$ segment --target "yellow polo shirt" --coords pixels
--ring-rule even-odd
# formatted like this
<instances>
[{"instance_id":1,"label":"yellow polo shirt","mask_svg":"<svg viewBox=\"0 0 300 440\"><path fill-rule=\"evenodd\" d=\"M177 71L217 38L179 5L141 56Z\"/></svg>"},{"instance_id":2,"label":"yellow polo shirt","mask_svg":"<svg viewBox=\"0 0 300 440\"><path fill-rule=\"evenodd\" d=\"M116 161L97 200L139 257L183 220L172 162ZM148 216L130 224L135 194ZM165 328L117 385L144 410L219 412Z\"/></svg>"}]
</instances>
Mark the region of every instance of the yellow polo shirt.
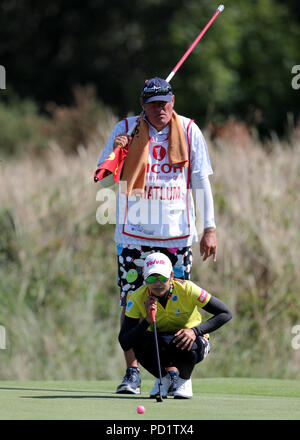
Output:
<instances>
[{"instance_id":1,"label":"yellow polo shirt","mask_svg":"<svg viewBox=\"0 0 300 440\"><path fill-rule=\"evenodd\" d=\"M173 282L174 288L171 296L168 300L165 308L157 301L156 325L158 332L173 332L183 328L191 328L197 326L201 323L202 318L198 308L202 308L209 302L211 295L203 289L190 281L179 282L174 280ZM145 319L146 313L144 302L149 294L147 285L143 285L129 296L125 313L127 317L138 319L142 315ZM152 330L152 324L149 329Z\"/></svg>"}]
</instances>

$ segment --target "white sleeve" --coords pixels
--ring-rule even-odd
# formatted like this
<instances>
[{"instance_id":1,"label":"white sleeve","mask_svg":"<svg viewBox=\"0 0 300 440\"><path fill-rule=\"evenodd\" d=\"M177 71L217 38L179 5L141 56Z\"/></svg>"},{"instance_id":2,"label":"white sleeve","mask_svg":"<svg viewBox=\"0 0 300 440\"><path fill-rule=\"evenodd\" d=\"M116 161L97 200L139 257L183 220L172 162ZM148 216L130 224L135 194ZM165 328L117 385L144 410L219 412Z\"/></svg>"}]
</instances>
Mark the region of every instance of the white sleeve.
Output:
<instances>
[{"instance_id":1,"label":"white sleeve","mask_svg":"<svg viewBox=\"0 0 300 440\"><path fill-rule=\"evenodd\" d=\"M192 188L196 188L199 186L198 183L203 178L213 174L213 172L210 161L207 145L204 137L199 127L195 123L191 123L190 132L191 158L191 180Z\"/></svg>"},{"instance_id":2,"label":"white sleeve","mask_svg":"<svg viewBox=\"0 0 300 440\"><path fill-rule=\"evenodd\" d=\"M211 188L210 182L208 176L198 180L197 188L193 188L193 193L198 213L202 216L204 229L210 227L216 228L214 216L214 203Z\"/></svg>"},{"instance_id":3,"label":"white sleeve","mask_svg":"<svg viewBox=\"0 0 300 440\"><path fill-rule=\"evenodd\" d=\"M118 135L125 134L126 132L126 128L124 120L118 122L113 129L105 146L98 161L97 166L98 168L103 161L113 152L113 144L115 139Z\"/></svg>"}]
</instances>

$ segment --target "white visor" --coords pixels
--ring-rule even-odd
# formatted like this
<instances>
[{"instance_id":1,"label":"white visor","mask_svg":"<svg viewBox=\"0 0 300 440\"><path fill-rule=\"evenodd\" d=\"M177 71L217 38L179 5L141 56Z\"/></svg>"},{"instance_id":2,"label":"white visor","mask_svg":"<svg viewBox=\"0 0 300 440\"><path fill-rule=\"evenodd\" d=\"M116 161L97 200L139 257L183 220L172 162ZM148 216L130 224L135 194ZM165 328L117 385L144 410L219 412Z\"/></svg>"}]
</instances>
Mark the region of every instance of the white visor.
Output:
<instances>
[{"instance_id":1,"label":"white visor","mask_svg":"<svg viewBox=\"0 0 300 440\"><path fill-rule=\"evenodd\" d=\"M149 275L154 274L159 274L169 278L172 272L172 264L170 260L167 256L162 253L156 252L157 253L153 253L146 257L144 264L144 279L146 279Z\"/></svg>"}]
</instances>

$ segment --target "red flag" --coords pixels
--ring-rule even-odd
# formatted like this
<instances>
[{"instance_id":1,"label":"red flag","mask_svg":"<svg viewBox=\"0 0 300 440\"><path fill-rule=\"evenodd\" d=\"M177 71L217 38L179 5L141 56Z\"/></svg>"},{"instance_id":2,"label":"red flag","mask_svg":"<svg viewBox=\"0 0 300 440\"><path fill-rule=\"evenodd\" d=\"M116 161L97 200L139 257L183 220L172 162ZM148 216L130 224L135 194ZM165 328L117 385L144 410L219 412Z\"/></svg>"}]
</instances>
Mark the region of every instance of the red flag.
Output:
<instances>
[{"instance_id":1,"label":"red flag","mask_svg":"<svg viewBox=\"0 0 300 440\"><path fill-rule=\"evenodd\" d=\"M117 146L114 150L106 159L97 169L94 174L94 181L97 182L111 174L113 174L113 180L119 184L122 169L125 159L127 155L129 146L128 147L128 143L125 147Z\"/></svg>"}]
</instances>

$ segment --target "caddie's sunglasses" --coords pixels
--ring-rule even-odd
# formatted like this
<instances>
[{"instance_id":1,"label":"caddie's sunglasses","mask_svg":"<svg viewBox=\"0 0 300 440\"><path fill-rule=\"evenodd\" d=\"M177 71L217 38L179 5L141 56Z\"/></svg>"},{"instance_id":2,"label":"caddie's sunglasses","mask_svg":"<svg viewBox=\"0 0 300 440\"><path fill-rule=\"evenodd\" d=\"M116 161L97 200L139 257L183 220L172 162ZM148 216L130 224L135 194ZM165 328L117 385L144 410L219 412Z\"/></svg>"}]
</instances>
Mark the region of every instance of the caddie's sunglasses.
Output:
<instances>
[{"instance_id":1,"label":"caddie's sunglasses","mask_svg":"<svg viewBox=\"0 0 300 440\"><path fill-rule=\"evenodd\" d=\"M157 279L161 282L165 283L169 278L166 277L162 275L151 275L147 277L145 281L146 281L147 284L153 284Z\"/></svg>"},{"instance_id":2,"label":"caddie's sunglasses","mask_svg":"<svg viewBox=\"0 0 300 440\"><path fill-rule=\"evenodd\" d=\"M150 97L160 95L165 95L169 94L172 90L172 88L170 87L154 87L150 88L145 88L142 92L141 96L144 97Z\"/></svg>"}]
</instances>

